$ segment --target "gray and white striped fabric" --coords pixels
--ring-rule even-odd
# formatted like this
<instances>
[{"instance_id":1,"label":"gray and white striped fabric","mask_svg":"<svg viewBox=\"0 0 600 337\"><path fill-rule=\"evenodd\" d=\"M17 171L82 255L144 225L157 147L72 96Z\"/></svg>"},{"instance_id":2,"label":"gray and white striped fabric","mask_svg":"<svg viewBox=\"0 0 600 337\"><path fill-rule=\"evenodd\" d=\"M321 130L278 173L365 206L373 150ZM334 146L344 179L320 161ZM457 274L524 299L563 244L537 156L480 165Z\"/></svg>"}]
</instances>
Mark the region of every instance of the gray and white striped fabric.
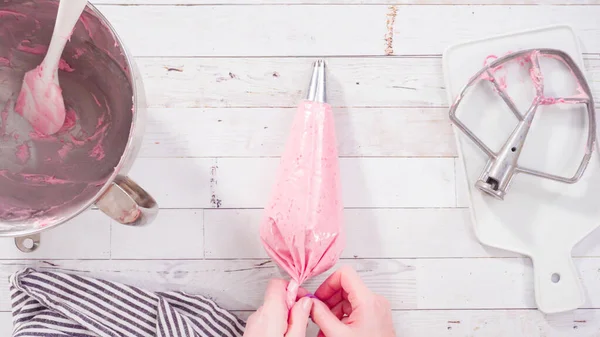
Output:
<instances>
[{"instance_id":1,"label":"gray and white striped fabric","mask_svg":"<svg viewBox=\"0 0 600 337\"><path fill-rule=\"evenodd\" d=\"M128 336L189 337L215 337L219 336L242 337L245 323L229 312L217 306L212 300L199 296L193 296L178 292L150 292L134 287L108 281L57 272L39 272L29 268L13 274L10 278L10 289L13 318L13 337L41 336L58 337L72 336L77 337L99 336L114 337Z\"/></svg>"}]
</instances>

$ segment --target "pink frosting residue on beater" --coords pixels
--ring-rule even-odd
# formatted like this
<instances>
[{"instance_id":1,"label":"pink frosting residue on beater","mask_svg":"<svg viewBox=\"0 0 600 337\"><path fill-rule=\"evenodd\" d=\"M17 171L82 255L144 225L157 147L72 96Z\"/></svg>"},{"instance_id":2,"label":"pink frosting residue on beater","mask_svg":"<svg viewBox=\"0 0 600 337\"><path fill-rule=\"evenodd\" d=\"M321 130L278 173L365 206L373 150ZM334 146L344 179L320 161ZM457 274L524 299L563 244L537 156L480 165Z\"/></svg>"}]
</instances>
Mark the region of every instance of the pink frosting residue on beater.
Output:
<instances>
[{"instance_id":1,"label":"pink frosting residue on beater","mask_svg":"<svg viewBox=\"0 0 600 337\"><path fill-rule=\"evenodd\" d=\"M529 74L536 92L535 100L541 105L552 105L561 103L570 104L577 104L590 99L584 92L579 81L577 89L579 94L575 96L566 98L558 97L548 97L544 95L543 85L544 77L540 67L539 62L542 57L556 59L566 64L562 58L554 55L542 55L537 49L527 55L514 59L522 66L529 65ZM490 69L488 73L483 73L480 79L499 84L498 88L506 94L507 85L506 84L506 75L500 76L496 79L495 74L498 70L503 69L502 65ZM495 55L488 55L484 60L484 66L488 65L499 58ZM574 78L576 78L571 69L570 71ZM513 53L508 51L507 55ZM497 91L496 86L493 90Z\"/></svg>"},{"instance_id":2,"label":"pink frosting residue on beater","mask_svg":"<svg viewBox=\"0 0 600 337\"><path fill-rule=\"evenodd\" d=\"M10 60L4 57L0 57L0 67L3 66L10 66Z\"/></svg>"},{"instance_id":3,"label":"pink frosting residue on beater","mask_svg":"<svg viewBox=\"0 0 600 337\"><path fill-rule=\"evenodd\" d=\"M489 81L493 83L497 83L499 90L504 91L506 90L507 86L506 80L506 76L499 76L497 80L495 76L497 72L503 69L502 65L488 69L488 72L483 73L481 76L482 79ZM484 60L484 66L487 66L499 58L495 55L492 54L487 56ZM493 88L497 91L496 87Z\"/></svg>"},{"instance_id":4,"label":"pink frosting residue on beater","mask_svg":"<svg viewBox=\"0 0 600 337\"><path fill-rule=\"evenodd\" d=\"M577 82L577 87L578 95L570 97L545 97L543 83L544 77L539 66L539 61L542 56L539 51L535 50L529 55L529 59L531 66L529 73L536 90L536 98L540 105L552 105L561 103L568 104L578 104L590 99L583 91L581 87L581 83ZM565 61L561 58L553 55L544 55L544 57L556 59L562 62L566 65ZM577 79L572 70L569 68L573 78Z\"/></svg>"},{"instance_id":5,"label":"pink frosting residue on beater","mask_svg":"<svg viewBox=\"0 0 600 337\"><path fill-rule=\"evenodd\" d=\"M544 79L539 66L540 52L536 50L531 53L528 58L530 62L529 74L536 91L536 96L541 98L544 96L543 87L543 81Z\"/></svg>"}]
</instances>

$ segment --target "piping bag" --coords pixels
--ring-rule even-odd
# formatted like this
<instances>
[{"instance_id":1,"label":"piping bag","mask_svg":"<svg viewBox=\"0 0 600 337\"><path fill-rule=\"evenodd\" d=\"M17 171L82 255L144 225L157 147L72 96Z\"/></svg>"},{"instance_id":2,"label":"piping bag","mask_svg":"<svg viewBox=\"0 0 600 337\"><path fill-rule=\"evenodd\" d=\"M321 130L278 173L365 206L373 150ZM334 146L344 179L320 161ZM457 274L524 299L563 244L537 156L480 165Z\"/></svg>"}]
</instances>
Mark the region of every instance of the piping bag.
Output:
<instances>
[{"instance_id":1,"label":"piping bag","mask_svg":"<svg viewBox=\"0 0 600 337\"><path fill-rule=\"evenodd\" d=\"M267 253L291 278L287 291L287 304L290 309L295 302L299 288L306 280L322 273L334 266L340 256L345 244L345 236L343 228L343 209L335 128L331 106L326 103L325 84L325 62L320 60L315 63L307 98L300 103L281 160L271 198L266 207L260 229L261 240Z\"/></svg>"}]
</instances>

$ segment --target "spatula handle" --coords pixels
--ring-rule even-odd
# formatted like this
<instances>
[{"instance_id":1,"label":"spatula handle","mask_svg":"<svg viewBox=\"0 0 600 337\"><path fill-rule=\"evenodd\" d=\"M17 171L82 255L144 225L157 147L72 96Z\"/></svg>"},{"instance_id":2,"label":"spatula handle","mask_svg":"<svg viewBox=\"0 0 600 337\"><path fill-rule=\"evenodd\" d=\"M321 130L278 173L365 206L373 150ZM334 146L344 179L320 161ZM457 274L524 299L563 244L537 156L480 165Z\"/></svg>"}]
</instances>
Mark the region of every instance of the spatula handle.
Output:
<instances>
[{"instance_id":1,"label":"spatula handle","mask_svg":"<svg viewBox=\"0 0 600 337\"><path fill-rule=\"evenodd\" d=\"M44 78L51 79L58 66L63 50L70 37L75 25L84 9L87 4L87 0L60 0L57 16L51 41L46 55L44 61L45 67L42 69Z\"/></svg>"},{"instance_id":2,"label":"spatula handle","mask_svg":"<svg viewBox=\"0 0 600 337\"><path fill-rule=\"evenodd\" d=\"M569 311L579 308L585 303L585 298L579 277L569 252L548 255L547 250L542 258L533 258L536 300L539 310L547 314Z\"/></svg>"}]
</instances>

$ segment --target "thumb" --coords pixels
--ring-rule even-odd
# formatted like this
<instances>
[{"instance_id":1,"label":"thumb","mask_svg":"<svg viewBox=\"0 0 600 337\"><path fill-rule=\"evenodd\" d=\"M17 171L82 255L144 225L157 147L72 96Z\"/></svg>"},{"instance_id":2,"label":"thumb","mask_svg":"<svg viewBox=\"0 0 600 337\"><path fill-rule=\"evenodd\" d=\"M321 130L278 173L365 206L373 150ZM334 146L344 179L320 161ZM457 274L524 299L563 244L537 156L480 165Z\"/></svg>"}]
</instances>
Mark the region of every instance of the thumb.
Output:
<instances>
[{"instance_id":1,"label":"thumb","mask_svg":"<svg viewBox=\"0 0 600 337\"><path fill-rule=\"evenodd\" d=\"M309 298L303 298L294 304L291 310L289 318L289 325L285 337L305 337L309 318L313 304L312 300Z\"/></svg>"},{"instance_id":2,"label":"thumb","mask_svg":"<svg viewBox=\"0 0 600 337\"><path fill-rule=\"evenodd\" d=\"M349 335L349 328L340 321L331 311L324 303L318 300L313 300L313 306L311 314L313 320L319 327L321 331L325 336L330 337L346 336Z\"/></svg>"}]
</instances>

